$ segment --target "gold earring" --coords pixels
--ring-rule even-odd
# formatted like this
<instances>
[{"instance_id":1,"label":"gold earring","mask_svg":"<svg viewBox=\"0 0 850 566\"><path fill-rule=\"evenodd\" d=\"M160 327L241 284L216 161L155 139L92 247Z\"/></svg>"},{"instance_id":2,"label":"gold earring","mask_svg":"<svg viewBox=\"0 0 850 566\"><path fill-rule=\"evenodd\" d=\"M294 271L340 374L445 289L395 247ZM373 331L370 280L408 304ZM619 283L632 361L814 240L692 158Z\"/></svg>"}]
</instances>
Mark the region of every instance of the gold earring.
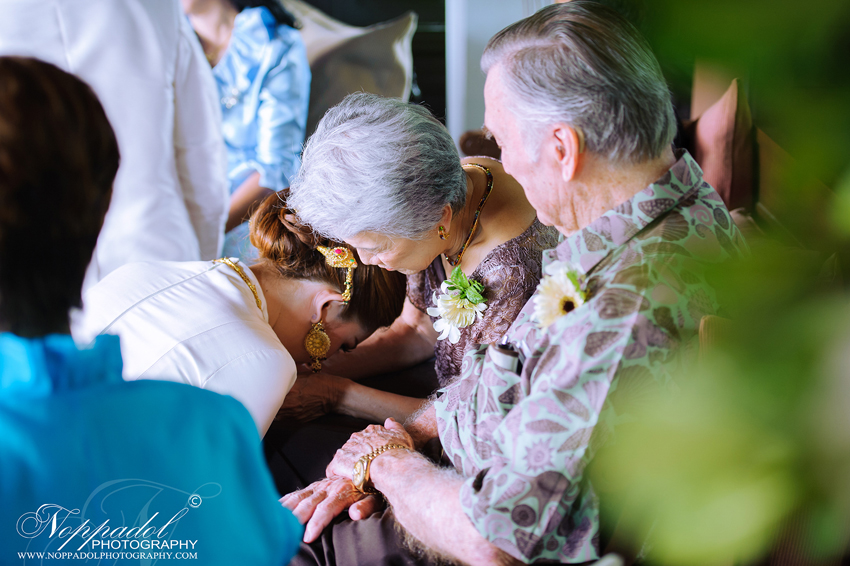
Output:
<instances>
[{"instance_id":1,"label":"gold earring","mask_svg":"<svg viewBox=\"0 0 850 566\"><path fill-rule=\"evenodd\" d=\"M324 330L323 323L320 321L313 324L311 329L305 337L304 346L311 358L311 368L314 373L321 371L321 362L327 358L327 354L330 348L330 339L328 335Z\"/></svg>"},{"instance_id":2,"label":"gold earring","mask_svg":"<svg viewBox=\"0 0 850 566\"><path fill-rule=\"evenodd\" d=\"M449 234L441 224L439 227L438 225L438 230L439 236L441 240L447 240L449 236Z\"/></svg>"}]
</instances>

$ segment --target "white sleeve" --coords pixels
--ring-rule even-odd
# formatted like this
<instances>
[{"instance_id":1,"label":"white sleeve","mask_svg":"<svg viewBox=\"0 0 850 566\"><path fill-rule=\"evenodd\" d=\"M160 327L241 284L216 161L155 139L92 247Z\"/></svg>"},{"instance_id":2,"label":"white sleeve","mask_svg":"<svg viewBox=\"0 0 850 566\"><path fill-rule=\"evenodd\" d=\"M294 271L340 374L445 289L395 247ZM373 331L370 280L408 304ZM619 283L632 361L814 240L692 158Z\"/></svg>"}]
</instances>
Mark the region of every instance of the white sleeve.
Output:
<instances>
[{"instance_id":1,"label":"white sleeve","mask_svg":"<svg viewBox=\"0 0 850 566\"><path fill-rule=\"evenodd\" d=\"M278 349L266 349L248 353L237 358L211 375L202 388L234 397L246 407L254 420L261 438L266 433L296 378L296 364L289 354Z\"/></svg>"},{"instance_id":2,"label":"white sleeve","mask_svg":"<svg viewBox=\"0 0 850 566\"><path fill-rule=\"evenodd\" d=\"M227 160L221 129L221 109L213 76L199 43L187 19L181 15L178 42L177 67L175 77L175 117L174 140L178 178L182 189L184 201L199 243L202 261L219 257L223 243L224 229L229 203L228 184L226 172Z\"/></svg>"}]
</instances>

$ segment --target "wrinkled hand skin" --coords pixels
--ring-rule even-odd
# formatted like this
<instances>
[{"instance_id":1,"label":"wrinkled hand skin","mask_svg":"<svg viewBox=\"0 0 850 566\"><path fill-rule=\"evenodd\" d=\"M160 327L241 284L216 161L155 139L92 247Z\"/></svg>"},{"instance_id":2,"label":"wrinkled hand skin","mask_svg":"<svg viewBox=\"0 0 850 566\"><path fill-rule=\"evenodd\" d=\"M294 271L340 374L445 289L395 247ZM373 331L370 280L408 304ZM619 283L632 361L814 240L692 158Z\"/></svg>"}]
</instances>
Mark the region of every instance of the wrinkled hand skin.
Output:
<instances>
[{"instance_id":1,"label":"wrinkled hand skin","mask_svg":"<svg viewBox=\"0 0 850 566\"><path fill-rule=\"evenodd\" d=\"M355 521L368 517L383 508L383 498L358 492L351 481L345 478L335 477L318 481L303 489L287 495L280 499L282 505L292 511L296 518L305 525L304 542L309 543L317 539L334 518L348 508L350 517Z\"/></svg>"},{"instance_id":2,"label":"wrinkled hand skin","mask_svg":"<svg viewBox=\"0 0 850 566\"><path fill-rule=\"evenodd\" d=\"M333 459L326 469L327 478L342 477L351 480L355 462L365 455L384 445L391 444L406 446L411 450L415 450L413 440L401 424L391 418L387 418L383 426L377 425L370 425L363 431L353 434L350 438L336 453Z\"/></svg>"},{"instance_id":3,"label":"wrinkled hand skin","mask_svg":"<svg viewBox=\"0 0 850 566\"><path fill-rule=\"evenodd\" d=\"M335 377L327 374L318 373L301 376L300 374L286 396L283 403L276 416L276 420L292 420L300 422L306 422L324 415L334 410L336 403L335 389L332 384Z\"/></svg>"},{"instance_id":4,"label":"wrinkled hand skin","mask_svg":"<svg viewBox=\"0 0 850 566\"><path fill-rule=\"evenodd\" d=\"M354 434L337 453L327 469L327 478L316 482L303 489L287 495L280 499L281 504L290 510L305 527L304 542L309 543L315 541L332 520L347 508L351 520L360 520L370 516L383 508L383 497L363 493L357 490L351 480L354 464L361 457L386 444L399 444L414 449L413 440L401 424L389 417L385 422L385 426L371 425L363 431Z\"/></svg>"}]
</instances>

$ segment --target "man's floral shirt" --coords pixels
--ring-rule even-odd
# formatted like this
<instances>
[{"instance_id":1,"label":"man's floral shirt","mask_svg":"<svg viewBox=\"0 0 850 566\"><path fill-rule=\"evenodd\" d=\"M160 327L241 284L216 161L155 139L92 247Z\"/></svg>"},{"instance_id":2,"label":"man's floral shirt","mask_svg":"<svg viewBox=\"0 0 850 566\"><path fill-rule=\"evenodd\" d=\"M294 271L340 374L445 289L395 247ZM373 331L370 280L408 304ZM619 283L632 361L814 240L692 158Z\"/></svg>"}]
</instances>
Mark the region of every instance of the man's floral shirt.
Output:
<instances>
[{"instance_id":1,"label":"man's floral shirt","mask_svg":"<svg viewBox=\"0 0 850 566\"><path fill-rule=\"evenodd\" d=\"M461 492L461 505L479 533L503 550L522 561L584 562L598 557L599 505L584 471L593 454L625 417L625 402L668 382L681 370L702 316L717 313L719 307L714 293L704 280L707 266L749 253L746 245L717 192L703 180L702 171L690 155L683 151L674 166L659 180L544 254L544 267L557 261L579 272L588 301L542 329L532 318L534 298L528 302L506 335L525 360L519 374L498 367L484 345L466 354L459 380L445 388L435 403L441 442L453 464L467 479Z\"/></svg>"}]
</instances>

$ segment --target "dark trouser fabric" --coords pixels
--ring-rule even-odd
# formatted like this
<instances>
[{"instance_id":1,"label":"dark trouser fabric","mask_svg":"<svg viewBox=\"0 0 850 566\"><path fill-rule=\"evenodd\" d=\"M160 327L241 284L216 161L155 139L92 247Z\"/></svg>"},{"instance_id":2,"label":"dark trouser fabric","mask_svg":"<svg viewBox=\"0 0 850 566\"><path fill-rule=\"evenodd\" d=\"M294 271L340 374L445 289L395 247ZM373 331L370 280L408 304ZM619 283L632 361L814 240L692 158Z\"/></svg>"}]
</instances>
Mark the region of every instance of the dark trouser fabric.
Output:
<instances>
[{"instance_id":1,"label":"dark trouser fabric","mask_svg":"<svg viewBox=\"0 0 850 566\"><path fill-rule=\"evenodd\" d=\"M336 452L353 434L366 428L371 422L342 415L330 414L307 423L273 422L263 441L266 459L279 493L284 495L305 487L311 483L325 477L325 470ZM363 380L364 385L410 397L425 398L438 387L433 359L406 370Z\"/></svg>"},{"instance_id":2,"label":"dark trouser fabric","mask_svg":"<svg viewBox=\"0 0 850 566\"><path fill-rule=\"evenodd\" d=\"M290 564L294 566L437 566L437 562L421 556L405 547L403 536L398 532L391 509L359 521L352 521L346 516L340 518L323 532L320 538L309 545L302 543L300 551Z\"/></svg>"},{"instance_id":3,"label":"dark trouser fabric","mask_svg":"<svg viewBox=\"0 0 850 566\"><path fill-rule=\"evenodd\" d=\"M366 428L370 422L341 415L326 415L311 422L295 424L275 421L263 440L265 455L279 493L284 495L305 487L313 482L324 478L326 467L336 452L352 434ZM310 545L303 544L300 553L293 561L293 565L360 565L436 566L432 562L417 558L404 547L402 535L397 531L391 511L386 511L361 521L351 521L345 513L323 532L321 537ZM433 359L407 370L362 381L364 385L412 397L425 398L438 387Z\"/></svg>"}]
</instances>

